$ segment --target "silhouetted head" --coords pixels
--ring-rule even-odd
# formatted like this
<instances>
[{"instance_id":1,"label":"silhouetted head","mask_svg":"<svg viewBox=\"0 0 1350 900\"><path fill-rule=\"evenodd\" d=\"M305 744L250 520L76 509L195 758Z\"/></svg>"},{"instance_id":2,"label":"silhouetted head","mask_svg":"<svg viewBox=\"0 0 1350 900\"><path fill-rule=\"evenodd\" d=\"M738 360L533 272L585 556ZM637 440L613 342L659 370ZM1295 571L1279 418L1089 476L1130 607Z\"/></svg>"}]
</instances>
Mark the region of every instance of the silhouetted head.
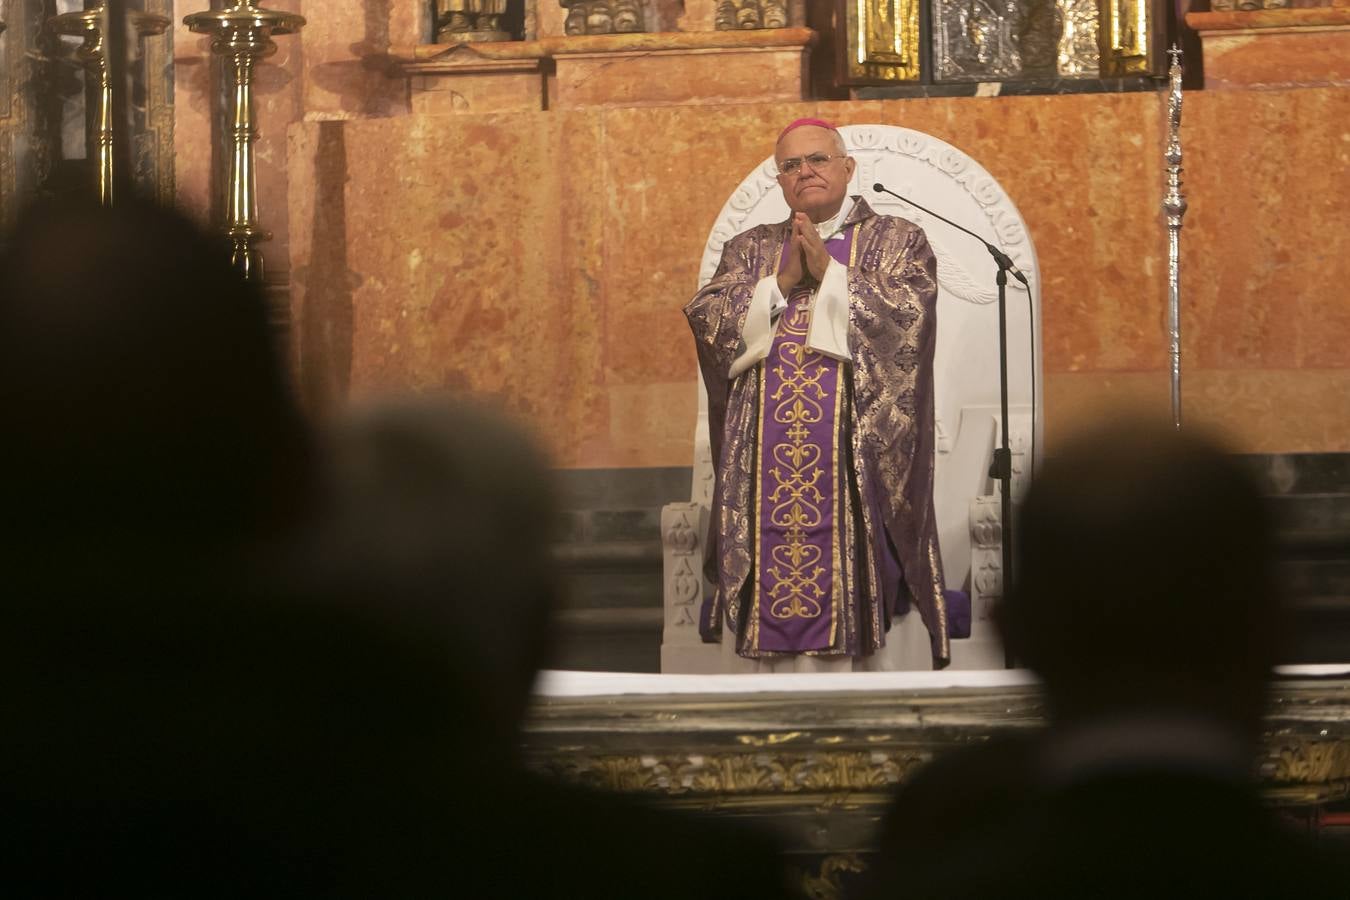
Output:
<instances>
[{"instance_id":1,"label":"silhouetted head","mask_svg":"<svg viewBox=\"0 0 1350 900\"><path fill-rule=\"evenodd\" d=\"M306 437L288 391L261 294L241 280L228 265L227 249L177 213L129 201L109 210L83 201L38 205L21 218L0 259L0 412L7 436L0 444L0 505L29 542L62 541L71 553L90 543L228 542L257 536L293 514L305 484Z\"/></svg>"},{"instance_id":2,"label":"silhouetted head","mask_svg":"<svg viewBox=\"0 0 1350 900\"><path fill-rule=\"evenodd\" d=\"M457 717L478 741L513 745L535 674L544 662L551 612L559 591L550 552L557 514L544 456L522 430L481 406L442 398L403 400L354 412L333 427L325 444L330 506L326 524L321 527L312 561L321 594L335 595L381 619L385 625L434 636L466 691Z\"/></svg>"},{"instance_id":3,"label":"silhouetted head","mask_svg":"<svg viewBox=\"0 0 1350 900\"><path fill-rule=\"evenodd\" d=\"M1181 432L1143 422L1122 422L1093 429L1067 442L1047 463L1027 494L1015 534L1019 560L1013 592L997 617L1016 658L1043 676L1054 719L1061 721L1127 712L1159 711L1203 714L1250 735L1257 728L1282 626L1272 575L1271 524L1255 483L1215 439L1190 429Z\"/></svg>"}]
</instances>

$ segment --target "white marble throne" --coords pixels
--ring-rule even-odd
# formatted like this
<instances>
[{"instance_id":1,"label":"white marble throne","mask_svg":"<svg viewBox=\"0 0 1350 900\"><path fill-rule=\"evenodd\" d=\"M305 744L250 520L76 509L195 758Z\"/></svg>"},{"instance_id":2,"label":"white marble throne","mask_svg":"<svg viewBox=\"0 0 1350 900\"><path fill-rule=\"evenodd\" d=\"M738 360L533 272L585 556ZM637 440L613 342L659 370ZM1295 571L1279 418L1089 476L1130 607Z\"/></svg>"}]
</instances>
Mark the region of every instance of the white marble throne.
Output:
<instances>
[{"instance_id":1,"label":"white marble throne","mask_svg":"<svg viewBox=\"0 0 1350 900\"><path fill-rule=\"evenodd\" d=\"M937 257L939 289L935 382L937 445L935 503L947 587L970 592L972 603L972 636L952 642L953 668L1001 668L1005 661L988 616L992 602L1002 593L998 487L988 474L999 426L999 378L996 267L985 248L975 240L928 215L872 188L876 182L969 228L1006 252L1031 283L1029 307L1027 290L1011 278L1007 297L1010 423L1015 497L1019 496L1041 442L1043 416L1038 395L1033 404L1033 384L1040 385L1040 278L1034 246L1020 213L997 181L970 156L931 135L891 125L856 125L839 129L857 165L849 193L862 196L877 212L904 217L924 228ZM702 578L701 565L713 481L705 389L700 379L691 502L665 506L662 517L665 579L665 621L662 651L662 672L701 673L725 671L725 658L718 647L700 642L697 625L698 608L710 586ZM749 173L725 204L711 230L698 279L701 286L714 275L725 240L755 225L783 220L789 213L776 181L771 155Z\"/></svg>"}]
</instances>

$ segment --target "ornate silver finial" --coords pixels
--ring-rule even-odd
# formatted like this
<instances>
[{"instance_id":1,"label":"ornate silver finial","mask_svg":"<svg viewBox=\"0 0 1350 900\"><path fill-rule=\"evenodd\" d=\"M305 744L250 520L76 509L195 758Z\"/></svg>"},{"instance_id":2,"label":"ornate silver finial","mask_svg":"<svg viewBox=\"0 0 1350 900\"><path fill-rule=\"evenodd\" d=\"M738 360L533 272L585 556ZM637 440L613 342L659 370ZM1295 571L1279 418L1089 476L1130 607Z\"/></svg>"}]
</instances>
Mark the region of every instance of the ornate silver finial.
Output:
<instances>
[{"instance_id":1,"label":"ornate silver finial","mask_svg":"<svg viewBox=\"0 0 1350 900\"><path fill-rule=\"evenodd\" d=\"M1179 245L1179 235L1188 203L1181 191L1182 155L1180 128L1182 108L1182 85L1181 50L1174 44L1167 52L1171 59L1169 70L1168 121L1168 136L1164 155L1167 165L1167 186L1162 206L1166 216L1169 245L1168 285L1169 289L1168 324L1170 348L1171 400L1174 426L1179 429L1181 425L1181 353Z\"/></svg>"}]
</instances>

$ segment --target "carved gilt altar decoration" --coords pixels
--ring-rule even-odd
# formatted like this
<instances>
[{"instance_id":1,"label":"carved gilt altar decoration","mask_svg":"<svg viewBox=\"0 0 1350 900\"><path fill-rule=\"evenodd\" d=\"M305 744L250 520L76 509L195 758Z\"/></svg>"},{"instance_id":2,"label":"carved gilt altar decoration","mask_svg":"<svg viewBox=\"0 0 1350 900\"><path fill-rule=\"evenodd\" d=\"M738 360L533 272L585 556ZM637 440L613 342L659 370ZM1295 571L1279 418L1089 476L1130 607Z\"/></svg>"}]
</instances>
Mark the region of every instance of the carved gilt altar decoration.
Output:
<instances>
[{"instance_id":1,"label":"carved gilt altar decoration","mask_svg":"<svg viewBox=\"0 0 1350 900\"><path fill-rule=\"evenodd\" d=\"M861 866L874 845L877 822L896 787L933 758L949 750L1041 727L1046 712L1039 689L1028 673L1015 670L992 672L876 673L831 675L649 676L602 673L544 673L525 733L526 764L540 772L583 785L640 795L669 806L728 814L770 829L786 842L789 853L816 857L858 853ZM1343 667L1291 667L1272 685L1262 748L1254 767L1269 804L1314 825L1320 807L1350 798L1350 669Z\"/></svg>"},{"instance_id":2,"label":"carved gilt altar decoration","mask_svg":"<svg viewBox=\"0 0 1350 900\"><path fill-rule=\"evenodd\" d=\"M843 26L836 46L838 85L857 86L914 83L943 83L1116 78L1161 73L1166 7L1162 0L932 0L930 28L921 27L920 0L841 0L835 16ZM925 49L931 58L930 71L922 70Z\"/></svg>"}]
</instances>

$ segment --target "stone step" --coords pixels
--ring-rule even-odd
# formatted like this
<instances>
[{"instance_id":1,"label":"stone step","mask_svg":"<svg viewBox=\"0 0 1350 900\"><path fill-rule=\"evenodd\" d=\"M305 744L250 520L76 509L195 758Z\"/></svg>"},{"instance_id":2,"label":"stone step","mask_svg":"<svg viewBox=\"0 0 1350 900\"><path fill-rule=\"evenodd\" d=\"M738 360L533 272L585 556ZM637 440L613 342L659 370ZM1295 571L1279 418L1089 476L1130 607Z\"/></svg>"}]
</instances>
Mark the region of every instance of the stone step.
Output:
<instances>
[{"instance_id":1,"label":"stone step","mask_svg":"<svg viewBox=\"0 0 1350 900\"><path fill-rule=\"evenodd\" d=\"M1276 583L1291 601L1297 602L1307 599L1343 598L1345 602L1350 603L1350 558L1331 558L1293 559L1285 558L1278 563L1276 569Z\"/></svg>"},{"instance_id":2,"label":"stone step","mask_svg":"<svg viewBox=\"0 0 1350 900\"><path fill-rule=\"evenodd\" d=\"M568 542L556 544L552 551L554 560L564 572L603 571L647 571L653 569L660 570L662 565L662 548L659 540L644 538L638 540L624 541Z\"/></svg>"},{"instance_id":3,"label":"stone step","mask_svg":"<svg viewBox=\"0 0 1350 900\"><path fill-rule=\"evenodd\" d=\"M1339 597L1308 597L1292 602L1288 647L1281 662L1296 664L1341 663L1350 662L1350 600Z\"/></svg>"},{"instance_id":4,"label":"stone step","mask_svg":"<svg viewBox=\"0 0 1350 900\"><path fill-rule=\"evenodd\" d=\"M651 607L621 607L605 609L564 609L555 618L555 648L549 663L550 667L586 671L625 671L657 673L660 669L660 645L665 615L659 604Z\"/></svg>"},{"instance_id":5,"label":"stone step","mask_svg":"<svg viewBox=\"0 0 1350 900\"><path fill-rule=\"evenodd\" d=\"M597 573L570 573L563 578L563 595L560 606L565 609L607 609L625 607L661 609L663 600L663 578L661 570L657 568L650 572L634 573L615 572Z\"/></svg>"},{"instance_id":6,"label":"stone step","mask_svg":"<svg viewBox=\"0 0 1350 900\"><path fill-rule=\"evenodd\" d=\"M591 633L601 633L615 631L640 631L647 630L660 631L664 624L664 611L659 604L645 607L618 607L595 609L563 609L556 615L555 621L562 630Z\"/></svg>"},{"instance_id":7,"label":"stone step","mask_svg":"<svg viewBox=\"0 0 1350 900\"><path fill-rule=\"evenodd\" d=\"M667 467L591 469L567 469L554 471L563 510L623 509L658 509L666 503L687 501L690 495L692 476L692 467Z\"/></svg>"},{"instance_id":8,"label":"stone step","mask_svg":"<svg viewBox=\"0 0 1350 900\"><path fill-rule=\"evenodd\" d=\"M1350 493L1307 493L1268 497L1279 539L1282 544L1293 541L1306 540L1318 536L1333 537L1350 535Z\"/></svg>"},{"instance_id":9,"label":"stone step","mask_svg":"<svg viewBox=\"0 0 1350 900\"><path fill-rule=\"evenodd\" d=\"M1295 453L1291 454L1260 454L1244 455L1240 458L1257 480L1263 494L1270 496L1313 493L1337 493L1350 492L1350 454L1336 453Z\"/></svg>"},{"instance_id":10,"label":"stone step","mask_svg":"<svg viewBox=\"0 0 1350 900\"><path fill-rule=\"evenodd\" d=\"M568 543L555 546L553 553L561 572L564 588L562 606L567 609L610 609L624 607L661 609L663 588L662 549L659 542L654 540L635 541L607 541L595 543Z\"/></svg>"},{"instance_id":11,"label":"stone step","mask_svg":"<svg viewBox=\"0 0 1350 900\"><path fill-rule=\"evenodd\" d=\"M553 665L582 670L658 671L662 622L662 550L660 540L660 510L663 503L686 500L690 474L688 467L667 469L586 471L565 473L563 522L554 556L565 581L565 598L558 616L558 648ZM1289 599L1294 617L1288 663L1339 662L1350 658L1350 454L1283 454L1244 457L1271 503L1277 527L1278 578Z\"/></svg>"}]
</instances>

